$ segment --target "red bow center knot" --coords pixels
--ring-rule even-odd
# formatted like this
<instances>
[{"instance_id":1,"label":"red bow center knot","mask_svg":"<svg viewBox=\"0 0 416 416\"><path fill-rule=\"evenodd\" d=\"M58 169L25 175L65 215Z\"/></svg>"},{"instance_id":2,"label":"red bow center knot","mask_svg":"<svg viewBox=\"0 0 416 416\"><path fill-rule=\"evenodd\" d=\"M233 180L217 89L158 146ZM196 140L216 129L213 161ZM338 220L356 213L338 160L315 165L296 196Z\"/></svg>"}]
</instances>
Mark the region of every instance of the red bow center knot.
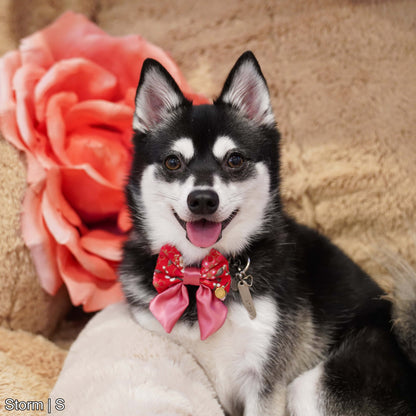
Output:
<instances>
[{"instance_id":1,"label":"red bow center knot","mask_svg":"<svg viewBox=\"0 0 416 416\"><path fill-rule=\"evenodd\" d=\"M153 277L153 285L159 294L150 302L149 309L169 334L189 304L189 297L186 285L199 286L196 295L197 311L201 337L202 341L215 332L224 324L227 314L227 307L222 303L230 289L231 278L227 259L215 249L211 250L201 263L201 268L183 266L183 258L180 252L174 247L170 245L166 245L161 248Z\"/></svg>"}]
</instances>

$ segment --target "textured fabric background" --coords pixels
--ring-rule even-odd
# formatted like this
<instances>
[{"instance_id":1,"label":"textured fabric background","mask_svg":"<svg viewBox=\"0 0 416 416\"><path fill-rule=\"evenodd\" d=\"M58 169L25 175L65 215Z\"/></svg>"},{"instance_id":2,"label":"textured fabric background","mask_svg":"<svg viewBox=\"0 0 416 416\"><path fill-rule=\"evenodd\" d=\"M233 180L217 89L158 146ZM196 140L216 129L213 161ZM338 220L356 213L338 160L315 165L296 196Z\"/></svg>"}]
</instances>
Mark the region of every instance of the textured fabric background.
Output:
<instances>
[{"instance_id":1,"label":"textured fabric background","mask_svg":"<svg viewBox=\"0 0 416 416\"><path fill-rule=\"evenodd\" d=\"M0 53L15 48L21 38L45 26L67 9L82 12L112 35L139 34L169 52L195 90L212 97L219 93L226 75L240 54L247 49L253 50L259 60L271 91L273 106L283 138L283 194L288 210L300 220L318 229L330 237L388 289L390 285L389 277L378 263L378 252L387 247L416 267L416 243L414 239L416 224L416 3L412 0L371 1L347 0L328 0L222 1L196 2L192 0L173 1L87 0L32 0L0 0ZM40 289L29 254L20 237L20 204L25 188L25 160L7 143L0 138L0 325L10 329L23 329L35 333L51 334L68 308L68 300L64 291L52 299ZM33 343L33 338L10 334L23 351ZM59 367L61 361L54 361L61 351L51 344L45 357ZM0 351L9 351L9 344L0 345ZM0 381L0 396L5 388Z\"/></svg>"}]
</instances>

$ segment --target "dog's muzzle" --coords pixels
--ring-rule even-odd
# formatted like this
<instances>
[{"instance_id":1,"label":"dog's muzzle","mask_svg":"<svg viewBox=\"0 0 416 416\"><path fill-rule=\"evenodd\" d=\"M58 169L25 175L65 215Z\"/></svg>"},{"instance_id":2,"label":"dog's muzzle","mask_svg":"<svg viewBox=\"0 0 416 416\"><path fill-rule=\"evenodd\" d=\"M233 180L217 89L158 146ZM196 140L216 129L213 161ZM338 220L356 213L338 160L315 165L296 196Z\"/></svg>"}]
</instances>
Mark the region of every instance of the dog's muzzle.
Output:
<instances>
[{"instance_id":1,"label":"dog's muzzle","mask_svg":"<svg viewBox=\"0 0 416 416\"><path fill-rule=\"evenodd\" d=\"M187 200L188 209L193 215L200 217L194 221L189 221L187 222L181 219L175 211L174 214L181 226L185 229L187 238L192 244L198 247L204 248L212 246L222 238L222 231L226 228L238 212L238 210L233 211L231 215L223 221L216 222L206 218L199 218L204 215L208 217L215 214L219 206L219 196L215 191L206 189L204 190L195 190L189 193Z\"/></svg>"}]
</instances>

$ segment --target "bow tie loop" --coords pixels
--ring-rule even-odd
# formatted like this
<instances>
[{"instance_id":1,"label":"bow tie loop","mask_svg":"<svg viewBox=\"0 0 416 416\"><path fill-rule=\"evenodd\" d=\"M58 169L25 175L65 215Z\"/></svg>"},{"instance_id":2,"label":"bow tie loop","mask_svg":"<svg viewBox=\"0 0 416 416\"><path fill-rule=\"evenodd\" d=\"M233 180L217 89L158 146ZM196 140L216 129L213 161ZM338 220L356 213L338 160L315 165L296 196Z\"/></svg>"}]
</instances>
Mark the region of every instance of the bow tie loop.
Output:
<instances>
[{"instance_id":1,"label":"bow tie loop","mask_svg":"<svg viewBox=\"0 0 416 416\"><path fill-rule=\"evenodd\" d=\"M183 284L186 285L191 285L198 286L201 282L201 274L200 269L199 269L195 267L187 267L184 269L183 280Z\"/></svg>"}]
</instances>

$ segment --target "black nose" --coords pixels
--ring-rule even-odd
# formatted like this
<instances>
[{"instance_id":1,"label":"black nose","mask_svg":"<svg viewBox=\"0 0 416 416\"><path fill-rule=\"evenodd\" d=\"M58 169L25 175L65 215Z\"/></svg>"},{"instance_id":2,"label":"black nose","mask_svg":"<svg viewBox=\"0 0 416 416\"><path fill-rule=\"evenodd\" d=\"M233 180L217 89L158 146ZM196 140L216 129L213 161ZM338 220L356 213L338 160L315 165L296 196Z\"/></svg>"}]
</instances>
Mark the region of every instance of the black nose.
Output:
<instances>
[{"instance_id":1,"label":"black nose","mask_svg":"<svg viewBox=\"0 0 416 416\"><path fill-rule=\"evenodd\" d=\"M201 215L212 214L217 210L219 203L219 198L217 193L211 190L195 190L188 195L187 202L189 208L192 213Z\"/></svg>"}]
</instances>

